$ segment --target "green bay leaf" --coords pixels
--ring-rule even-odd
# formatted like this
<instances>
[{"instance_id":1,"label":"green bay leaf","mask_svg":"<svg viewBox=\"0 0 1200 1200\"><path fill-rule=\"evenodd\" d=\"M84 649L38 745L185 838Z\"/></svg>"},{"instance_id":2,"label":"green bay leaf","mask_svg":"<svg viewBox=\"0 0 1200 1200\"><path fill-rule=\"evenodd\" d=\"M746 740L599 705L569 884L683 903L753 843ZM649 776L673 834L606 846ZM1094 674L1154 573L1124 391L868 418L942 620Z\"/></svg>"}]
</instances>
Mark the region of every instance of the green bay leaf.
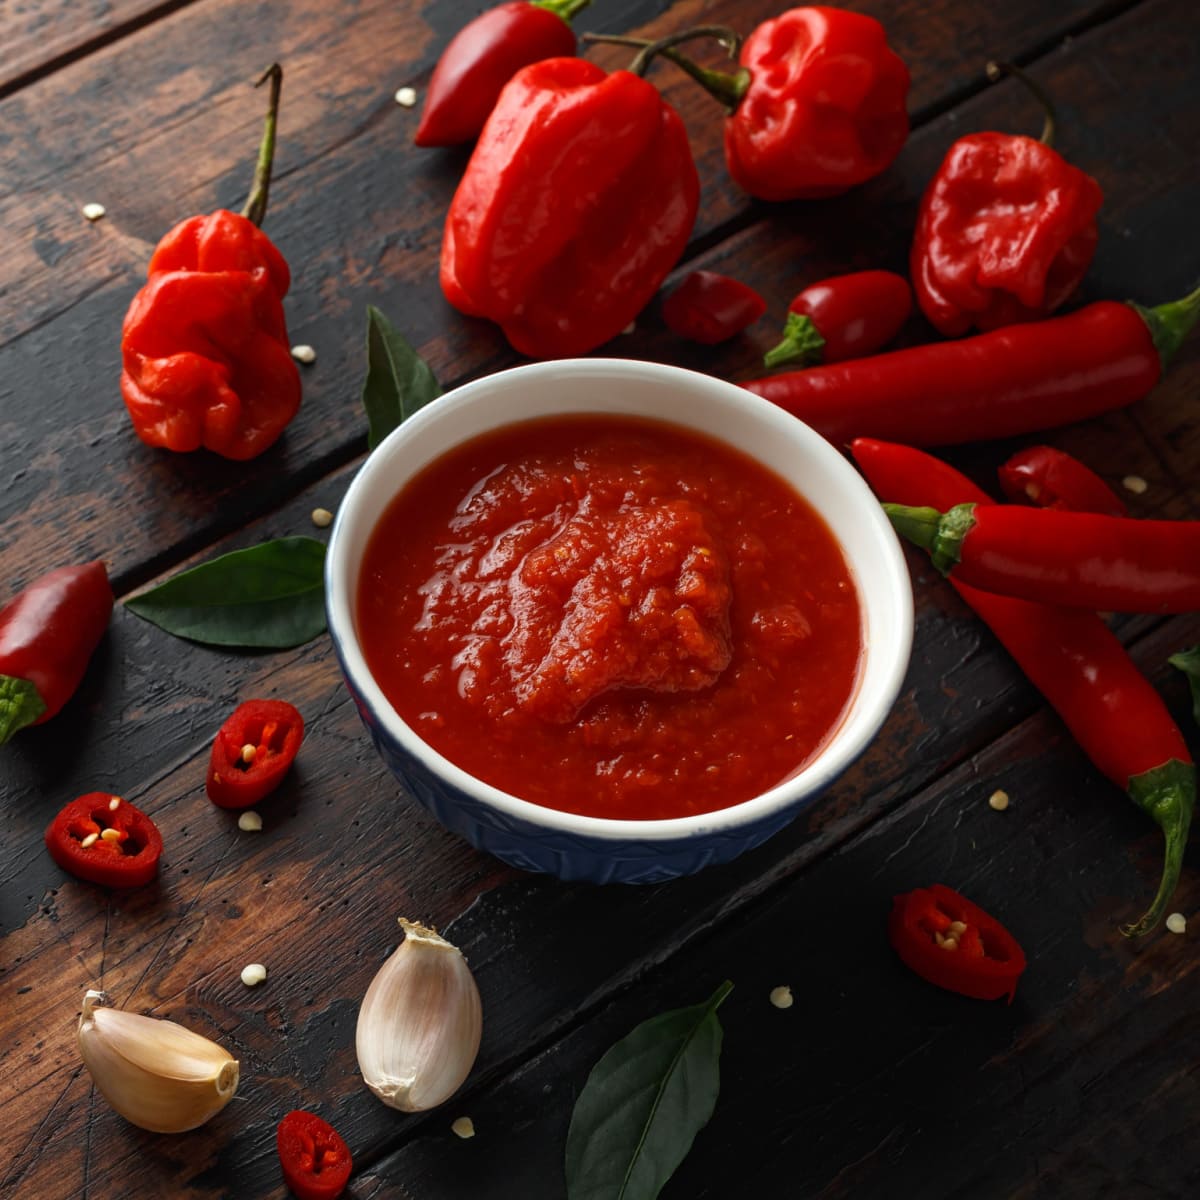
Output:
<instances>
[{"instance_id":1,"label":"green bay leaf","mask_svg":"<svg viewBox=\"0 0 1200 1200\"><path fill-rule=\"evenodd\" d=\"M1200 725L1200 644L1176 653L1168 658L1168 662L1184 673L1188 680L1193 702L1193 715L1196 722Z\"/></svg>"},{"instance_id":2,"label":"green bay leaf","mask_svg":"<svg viewBox=\"0 0 1200 1200\"><path fill-rule=\"evenodd\" d=\"M430 367L378 309L368 304L367 353L367 372L363 387L362 398L368 421L368 447L372 450L395 428L416 411L442 394L441 388Z\"/></svg>"},{"instance_id":3,"label":"green bay leaf","mask_svg":"<svg viewBox=\"0 0 1200 1200\"><path fill-rule=\"evenodd\" d=\"M35 722L46 710L46 705L35 685L27 679L6 675L0 675L0 745L4 744L18 730Z\"/></svg>"}]
</instances>

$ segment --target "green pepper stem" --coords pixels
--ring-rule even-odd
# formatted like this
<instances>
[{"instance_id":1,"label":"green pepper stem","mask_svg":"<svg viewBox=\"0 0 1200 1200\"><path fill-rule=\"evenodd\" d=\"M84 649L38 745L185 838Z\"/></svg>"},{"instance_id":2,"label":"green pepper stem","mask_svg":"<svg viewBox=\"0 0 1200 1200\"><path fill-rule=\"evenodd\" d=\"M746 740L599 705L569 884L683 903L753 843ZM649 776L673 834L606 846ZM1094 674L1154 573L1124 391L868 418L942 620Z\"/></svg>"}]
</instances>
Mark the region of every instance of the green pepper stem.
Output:
<instances>
[{"instance_id":1,"label":"green pepper stem","mask_svg":"<svg viewBox=\"0 0 1200 1200\"><path fill-rule=\"evenodd\" d=\"M807 366L821 361L825 341L809 316L793 312L788 312L781 342L764 355L764 364L769 368L797 362Z\"/></svg>"},{"instance_id":2,"label":"green pepper stem","mask_svg":"<svg viewBox=\"0 0 1200 1200\"><path fill-rule=\"evenodd\" d=\"M1182 299L1165 303L1152 307L1146 307L1131 301L1127 302L1147 324L1153 342L1158 352L1164 371L1177 350L1200 319L1200 286Z\"/></svg>"},{"instance_id":3,"label":"green pepper stem","mask_svg":"<svg viewBox=\"0 0 1200 1200\"><path fill-rule=\"evenodd\" d=\"M1028 75L1025 71L1013 64L1001 61L991 61L986 66L986 74L990 81L996 82L1007 76L1017 79L1038 101L1043 108L1044 116L1043 130L1038 140L1048 147L1053 147L1056 133L1056 113L1054 105L1047 92Z\"/></svg>"},{"instance_id":4,"label":"green pepper stem","mask_svg":"<svg viewBox=\"0 0 1200 1200\"><path fill-rule=\"evenodd\" d=\"M530 0L533 5L553 13L569 24L576 15L590 4L591 0Z\"/></svg>"},{"instance_id":5,"label":"green pepper stem","mask_svg":"<svg viewBox=\"0 0 1200 1200\"><path fill-rule=\"evenodd\" d=\"M282 80L282 67L275 62L256 83L257 88L270 79L270 89L268 107L251 191L241 214L257 226L261 226L266 213L273 163L278 112Z\"/></svg>"},{"instance_id":6,"label":"green pepper stem","mask_svg":"<svg viewBox=\"0 0 1200 1200\"><path fill-rule=\"evenodd\" d=\"M1177 885L1181 872L1185 848L1196 797L1196 771L1192 764L1174 759L1130 779L1128 785L1129 796L1162 828L1165 841L1163 870L1157 892L1145 914L1134 924L1123 926L1120 931L1127 937L1143 936L1160 921Z\"/></svg>"},{"instance_id":7,"label":"green pepper stem","mask_svg":"<svg viewBox=\"0 0 1200 1200\"><path fill-rule=\"evenodd\" d=\"M969 503L956 505L943 513L934 508L914 507L885 503L883 508L897 532L918 546L929 551L934 567L948 577L961 560L963 541L975 524L975 504Z\"/></svg>"}]
</instances>

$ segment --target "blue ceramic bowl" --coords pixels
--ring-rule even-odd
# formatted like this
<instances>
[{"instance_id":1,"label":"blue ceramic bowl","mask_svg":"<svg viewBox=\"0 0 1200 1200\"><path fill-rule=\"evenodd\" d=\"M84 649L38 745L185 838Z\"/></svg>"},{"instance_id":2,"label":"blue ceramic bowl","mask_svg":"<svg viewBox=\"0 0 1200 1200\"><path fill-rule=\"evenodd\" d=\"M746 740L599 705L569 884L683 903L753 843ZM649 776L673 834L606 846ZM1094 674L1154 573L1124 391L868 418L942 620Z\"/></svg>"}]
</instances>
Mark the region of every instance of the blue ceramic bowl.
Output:
<instances>
[{"instance_id":1,"label":"blue ceramic bowl","mask_svg":"<svg viewBox=\"0 0 1200 1200\"><path fill-rule=\"evenodd\" d=\"M729 860L759 844L786 825L858 757L882 725L898 694L909 660L913 622L910 580L899 545L875 498L850 464L809 427L748 391L702 374L635 360L583 359L535 364L495 374L450 392L410 418L376 448L351 484L334 525L326 563L328 625L343 674L377 750L397 779L448 829L512 865L574 881L657 883ZM843 548L858 588L864 616L864 655L856 691L840 725L818 757L793 776L751 800L714 813L669 820L631 821L584 817L535 805L477 780L428 746L396 713L368 670L356 635L355 598L363 554L372 531L388 504L414 474L456 445L486 431L518 421L569 413L631 414L670 422L729 443L785 479L820 512Z\"/></svg>"}]
</instances>

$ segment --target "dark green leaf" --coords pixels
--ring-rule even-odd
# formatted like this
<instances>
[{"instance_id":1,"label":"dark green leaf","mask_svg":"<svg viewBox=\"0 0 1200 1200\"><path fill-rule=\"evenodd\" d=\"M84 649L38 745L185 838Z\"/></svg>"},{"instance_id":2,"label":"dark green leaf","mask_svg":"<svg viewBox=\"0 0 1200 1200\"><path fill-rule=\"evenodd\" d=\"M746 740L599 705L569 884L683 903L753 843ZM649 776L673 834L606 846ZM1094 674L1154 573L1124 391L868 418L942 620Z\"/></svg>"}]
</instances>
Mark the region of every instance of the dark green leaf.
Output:
<instances>
[{"instance_id":1,"label":"dark green leaf","mask_svg":"<svg viewBox=\"0 0 1200 1200\"><path fill-rule=\"evenodd\" d=\"M288 537L232 552L174 576L159 586L126 601L127 609L174 635L209 644L247 648L290 648L311 640L325 630L323 572L325 545L308 537Z\"/></svg>"},{"instance_id":2,"label":"dark green leaf","mask_svg":"<svg viewBox=\"0 0 1200 1200\"><path fill-rule=\"evenodd\" d=\"M1183 672L1187 677L1191 691L1193 702L1193 713L1195 721L1200 725L1200 644L1171 655L1168 662Z\"/></svg>"},{"instance_id":3,"label":"dark green leaf","mask_svg":"<svg viewBox=\"0 0 1200 1200\"><path fill-rule=\"evenodd\" d=\"M705 1004L669 1012L644 1022L609 1049L593 1069L575 1106L565 1148L568 1200L653 1200L689 1151L696 1134L709 1120L717 1099L722 1028L715 1012L734 986L725 981Z\"/></svg>"},{"instance_id":4,"label":"dark green leaf","mask_svg":"<svg viewBox=\"0 0 1200 1200\"><path fill-rule=\"evenodd\" d=\"M363 388L363 403L368 419L368 447L372 450L395 428L416 411L443 393L430 367L378 309L368 305L367 372Z\"/></svg>"},{"instance_id":5,"label":"dark green leaf","mask_svg":"<svg viewBox=\"0 0 1200 1200\"><path fill-rule=\"evenodd\" d=\"M46 705L35 685L27 679L0 674L0 745L4 744L15 732L37 720L46 710Z\"/></svg>"}]
</instances>

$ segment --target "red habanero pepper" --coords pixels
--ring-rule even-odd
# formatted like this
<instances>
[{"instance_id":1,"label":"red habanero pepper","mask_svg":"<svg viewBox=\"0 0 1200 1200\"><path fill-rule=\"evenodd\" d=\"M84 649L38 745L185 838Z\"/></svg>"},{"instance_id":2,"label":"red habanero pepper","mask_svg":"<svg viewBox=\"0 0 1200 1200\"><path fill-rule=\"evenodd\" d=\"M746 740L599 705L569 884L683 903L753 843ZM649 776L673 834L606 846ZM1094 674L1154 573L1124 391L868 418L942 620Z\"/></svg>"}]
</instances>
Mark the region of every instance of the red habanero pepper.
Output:
<instances>
[{"instance_id":1,"label":"red habanero pepper","mask_svg":"<svg viewBox=\"0 0 1200 1200\"><path fill-rule=\"evenodd\" d=\"M82 565L57 568L37 578L0 611L0 745L26 725L39 724L55 717L77 689L92 654L107 627L114 601L104 562L96 561Z\"/></svg>"},{"instance_id":2,"label":"red habanero pepper","mask_svg":"<svg viewBox=\"0 0 1200 1200\"><path fill-rule=\"evenodd\" d=\"M1162 828L1165 840L1164 864L1159 888L1148 910L1135 924L1121 928L1127 936L1147 933L1161 918L1179 879L1196 793L1196 774L1188 748L1160 696L1136 666L1111 630L1094 612L1047 605L982 591L952 579L950 583L989 628L1056 712L1090 760ZM865 438L852 442L851 453L881 500L946 508L961 502L989 503L989 497L950 465L913 448Z\"/></svg>"},{"instance_id":3,"label":"red habanero pepper","mask_svg":"<svg viewBox=\"0 0 1200 1200\"><path fill-rule=\"evenodd\" d=\"M1007 497L1014 502L1028 501L1041 508L1081 512L1091 512L1114 516L1128 516L1128 508L1103 479L1083 463L1065 452L1049 446L1039 445L1017 452L997 470L1001 487Z\"/></svg>"},{"instance_id":4,"label":"red habanero pepper","mask_svg":"<svg viewBox=\"0 0 1200 1200\"><path fill-rule=\"evenodd\" d=\"M213 743L206 783L207 794L212 802L220 807L234 809L247 807L257 802L279 786L297 754L304 736L304 720L296 708L287 702L275 700L250 700L239 705L221 727Z\"/></svg>"},{"instance_id":5,"label":"red habanero pepper","mask_svg":"<svg viewBox=\"0 0 1200 1200\"><path fill-rule=\"evenodd\" d=\"M895 897L888 922L889 941L903 962L922 978L939 987L975 999L994 1000L1006 995L1011 1004L1019 978L1026 968L1026 957L1018 942L1000 922L950 888L937 884Z\"/></svg>"},{"instance_id":6,"label":"red habanero pepper","mask_svg":"<svg viewBox=\"0 0 1200 1200\"><path fill-rule=\"evenodd\" d=\"M64 807L45 830L44 840L51 857L60 868L82 879L108 887L137 887L147 883L156 875L163 846L161 834L150 817L122 798L107 793L95 792L81 796Z\"/></svg>"},{"instance_id":7,"label":"red habanero pepper","mask_svg":"<svg viewBox=\"0 0 1200 1200\"><path fill-rule=\"evenodd\" d=\"M1141 520L1090 513L1006 505L964 503L942 512L934 508L887 504L883 506L897 531L930 554L933 562L943 574L980 589L1043 603L1112 612L1174 613L1200 611L1200 520Z\"/></svg>"},{"instance_id":8,"label":"red habanero pepper","mask_svg":"<svg viewBox=\"0 0 1200 1200\"><path fill-rule=\"evenodd\" d=\"M1054 113L1047 97L1024 73L1006 64L988 64L988 75L994 79L1007 72L1015 75L1031 89L1047 110L1042 140L993 132L972 133L955 141L925 192L920 206L910 258L911 274L919 305L930 322L944 335L960 335L975 326L983 330L1042 318L1055 310L1073 293L1090 265L1098 239L1096 216L1103 199L1097 180L1065 161L1053 148Z\"/></svg>"},{"instance_id":9,"label":"red habanero pepper","mask_svg":"<svg viewBox=\"0 0 1200 1200\"><path fill-rule=\"evenodd\" d=\"M1200 316L1200 288L1182 300L1147 309L1137 305L1102 301L1046 321L1009 327L955 341L907 348L845 363L823 365L745 382L741 385L795 414L837 446L863 436L918 446L934 446L1017 435L1072 422L1129 404L1147 395L1160 378L1169 359Z\"/></svg>"},{"instance_id":10,"label":"red habanero pepper","mask_svg":"<svg viewBox=\"0 0 1200 1200\"><path fill-rule=\"evenodd\" d=\"M263 78L271 81L270 104L251 195L241 215L224 210L180 222L161 239L150 261L147 281L130 305L123 324L121 393L138 437L149 445L186 453L204 447L234 461L254 458L275 442L299 409L301 388L298 369L290 353L282 300L291 283L287 262L260 228L267 204L282 72L276 63Z\"/></svg>"},{"instance_id":11,"label":"red habanero pepper","mask_svg":"<svg viewBox=\"0 0 1200 1200\"><path fill-rule=\"evenodd\" d=\"M442 290L451 304L467 315L486 317L500 325L513 348L536 359L583 355L618 334L638 315L683 253L698 208L699 182L682 121L651 84L627 70L609 73L579 58L554 58L525 67L505 87L473 153L452 202L445 225L440 272Z\"/></svg>"},{"instance_id":12,"label":"red habanero pepper","mask_svg":"<svg viewBox=\"0 0 1200 1200\"><path fill-rule=\"evenodd\" d=\"M457 33L440 56L431 78L414 143L421 147L449 146L474 140L479 135L504 86L521 67L549 58L571 56L576 52L576 40L570 26L571 19L589 4L591 0L512 0L482 12Z\"/></svg>"},{"instance_id":13,"label":"red habanero pepper","mask_svg":"<svg viewBox=\"0 0 1200 1200\"><path fill-rule=\"evenodd\" d=\"M285 1183L298 1200L334 1200L345 1190L352 1168L352 1158L345 1141L326 1121L312 1113L294 1109L282 1119L277 1128L276 1144Z\"/></svg>"},{"instance_id":14,"label":"red habanero pepper","mask_svg":"<svg viewBox=\"0 0 1200 1200\"><path fill-rule=\"evenodd\" d=\"M663 322L678 336L706 345L713 345L735 336L763 315L767 303L758 292L737 280L715 272L695 271L686 276L662 303Z\"/></svg>"},{"instance_id":15,"label":"red habanero pepper","mask_svg":"<svg viewBox=\"0 0 1200 1200\"><path fill-rule=\"evenodd\" d=\"M873 270L832 277L806 287L790 303L782 342L764 356L764 364L769 368L791 363L833 363L870 355L895 337L912 311L912 293L907 281L899 275L884 270Z\"/></svg>"}]
</instances>

